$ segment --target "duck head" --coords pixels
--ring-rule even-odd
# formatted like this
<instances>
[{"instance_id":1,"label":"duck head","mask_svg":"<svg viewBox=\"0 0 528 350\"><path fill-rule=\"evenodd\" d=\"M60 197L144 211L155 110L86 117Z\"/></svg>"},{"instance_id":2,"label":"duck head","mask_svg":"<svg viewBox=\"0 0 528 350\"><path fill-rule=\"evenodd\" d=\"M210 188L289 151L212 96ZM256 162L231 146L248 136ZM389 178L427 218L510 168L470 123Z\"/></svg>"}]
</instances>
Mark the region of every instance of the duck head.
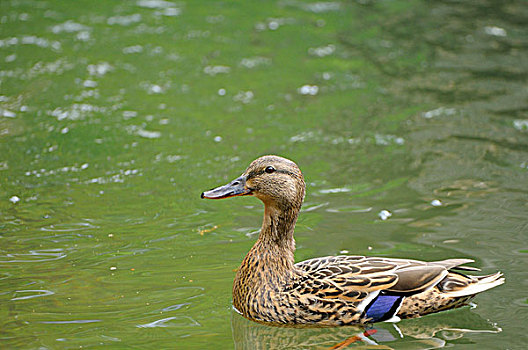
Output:
<instances>
[{"instance_id":1,"label":"duck head","mask_svg":"<svg viewBox=\"0 0 528 350\"><path fill-rule=\"evenodd\" d=\"M277 209L281 211L299 210L305 195L305 184L303 176L297 165L293 161L278 156L268 155L259 158L253 161L242 175L234 180L227 184L202 193L201 198L218 199L240 196L245 196L250 195L259 198L265 205L269 209Z\"/></svg>"}]
</instances>

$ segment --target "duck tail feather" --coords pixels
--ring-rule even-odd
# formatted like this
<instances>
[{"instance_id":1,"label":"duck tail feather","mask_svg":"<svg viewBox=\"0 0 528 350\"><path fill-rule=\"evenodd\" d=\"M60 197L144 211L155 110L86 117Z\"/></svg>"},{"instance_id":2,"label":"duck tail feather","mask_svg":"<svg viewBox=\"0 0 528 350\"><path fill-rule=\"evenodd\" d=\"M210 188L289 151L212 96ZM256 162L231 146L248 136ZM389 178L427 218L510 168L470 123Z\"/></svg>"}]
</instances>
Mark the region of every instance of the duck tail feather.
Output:
<instances>
[{"instance_id":1,"label":"duck tail feather","mask_svg":"<svg viewBox=\"0 0 528 350\"><path fill-rule=\"evenodd\" d=\"M497 272L497 273L489 275L483 276L473 277L477 279L477 282L470 284L466 287L462 289L454 291L446 292L445 291L445 295L451 297L457 297L474 295L487 290L503 284L505 280L501 272Z\"/></svg>"}]
</instances>

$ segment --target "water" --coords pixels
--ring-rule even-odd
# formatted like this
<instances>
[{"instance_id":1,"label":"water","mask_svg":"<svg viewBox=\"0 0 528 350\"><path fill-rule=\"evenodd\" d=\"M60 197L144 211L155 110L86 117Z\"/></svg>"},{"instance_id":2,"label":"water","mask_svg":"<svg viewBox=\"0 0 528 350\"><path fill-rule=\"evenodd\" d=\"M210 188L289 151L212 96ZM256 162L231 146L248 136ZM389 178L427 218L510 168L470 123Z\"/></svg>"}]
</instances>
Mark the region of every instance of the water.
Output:
<instances>
[{"instance_id":1,"label":"water","mask_svg":"<svg viewBox=\"0 0 528 350\"><path fill-rule=\"evenodd\" d=\"M482 1L477 4L452 1L265 2L169 1L11 1L0 2L0 343L3 348L249 348L328 348L349 339L352 347L372 342L389 347L524 348L528 316L527 273L528 103L527 6L521 1ZM233 313L230 302L233 272L255 240L262 213L261 203L250 197L215 202L199 200L199 193L238 176L255 157L272 152L297 161L307 180L307 198L297 226L297 260L343 252L430 260L457 257L471 257L484 273L505 272L506 284L479 296L474 307L397 323L376 325L367 341L354 338L365 330L350 328L326 329L283 329L254 324Z\"/></svg>"}]
</instances>

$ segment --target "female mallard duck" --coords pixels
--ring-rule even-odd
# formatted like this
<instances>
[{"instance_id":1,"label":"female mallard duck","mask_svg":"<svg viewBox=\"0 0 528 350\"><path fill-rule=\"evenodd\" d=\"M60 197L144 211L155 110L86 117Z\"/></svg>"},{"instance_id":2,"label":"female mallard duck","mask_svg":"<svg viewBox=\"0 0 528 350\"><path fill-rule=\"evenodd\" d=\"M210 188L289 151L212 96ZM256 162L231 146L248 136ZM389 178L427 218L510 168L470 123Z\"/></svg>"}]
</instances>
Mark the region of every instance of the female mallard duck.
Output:
<instances>
[{"instance_id":1,"label":"female mallard duck","mask_svg":"<svg viewBox=\"0 0 528 350\"><path fill-rule=\"evenodd\" d=\"M202 198L216 199L249 195L259 198L264 204L264 219L258 239L244 259L235 277L233 289L233 305L247 319L266 323L295 325L306 324L335 326L411 318L465 305L476 294L504 283L501 272L486 276L469 276L453 270L474 271L478 269L461 265L474 261L469 259L453 259L431 262L413 260L358 256L331 256L311 259L294 264L295 241L293 236L295 224L305 195L305 183L301 171L293 161L277 156L264 156L253 161L242 175L228 184L203 193Z\"/></svg>"}]
</instances>

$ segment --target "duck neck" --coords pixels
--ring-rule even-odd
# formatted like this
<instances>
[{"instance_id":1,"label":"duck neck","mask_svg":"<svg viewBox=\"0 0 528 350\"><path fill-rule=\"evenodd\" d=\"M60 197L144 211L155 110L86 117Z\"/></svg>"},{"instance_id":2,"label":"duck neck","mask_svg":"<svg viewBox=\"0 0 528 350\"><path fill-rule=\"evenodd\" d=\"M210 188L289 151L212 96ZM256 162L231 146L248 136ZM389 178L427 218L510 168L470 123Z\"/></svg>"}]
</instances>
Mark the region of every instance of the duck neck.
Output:
<instances>
[{"instance_id":1,"label":"duck neck","mask_svg":"<svg viewBox=\"0 0 528 350\"><path fill-rule=\"evenodd\" d=\"M237 272L233 287L233 306L248 318L254 311L255 303L259 304L264 300L258 297L267 291L269 299L269 291L278 289L291 281L297 273L294 264L295 242L293 236L299 209L282 210L266 205L263 223L258 239L246 256Z\"/></svg>"},{"instance_id":2,"label":"duck neck","mask_svg":"<svg viewBox=\"0 0 528 350\"><path fill-rule=\"evenodd\" d=\"M295 226L297 219L299 210L296 208L289 208L281 210L270 205L265 205L264 217L259 237L256 244L262 245L266 247L266 251L279 255L279 257L287 258L288 264L289 265L293 266L295 246L294 233Z\"/></svg>"},{"instance_id":3,"label":"duck neck","mask_svg":"<svg viewBox=\"0 0 528 350\"><path fill-rule=\"evenodd\" d=\"M258 270L273 271L273 274L278 278L290 276L294 269L294 255L295 249L294 230L298 215L299 209L293 208L289 208L285 210L281 210L275 207L269 205L265 205L263 224L258 238L253 247L245 258L249 261L259 261L256 265L243 263L242 266L247 266L253 269L258 265Z\"/></svg>"}]
</instances>

